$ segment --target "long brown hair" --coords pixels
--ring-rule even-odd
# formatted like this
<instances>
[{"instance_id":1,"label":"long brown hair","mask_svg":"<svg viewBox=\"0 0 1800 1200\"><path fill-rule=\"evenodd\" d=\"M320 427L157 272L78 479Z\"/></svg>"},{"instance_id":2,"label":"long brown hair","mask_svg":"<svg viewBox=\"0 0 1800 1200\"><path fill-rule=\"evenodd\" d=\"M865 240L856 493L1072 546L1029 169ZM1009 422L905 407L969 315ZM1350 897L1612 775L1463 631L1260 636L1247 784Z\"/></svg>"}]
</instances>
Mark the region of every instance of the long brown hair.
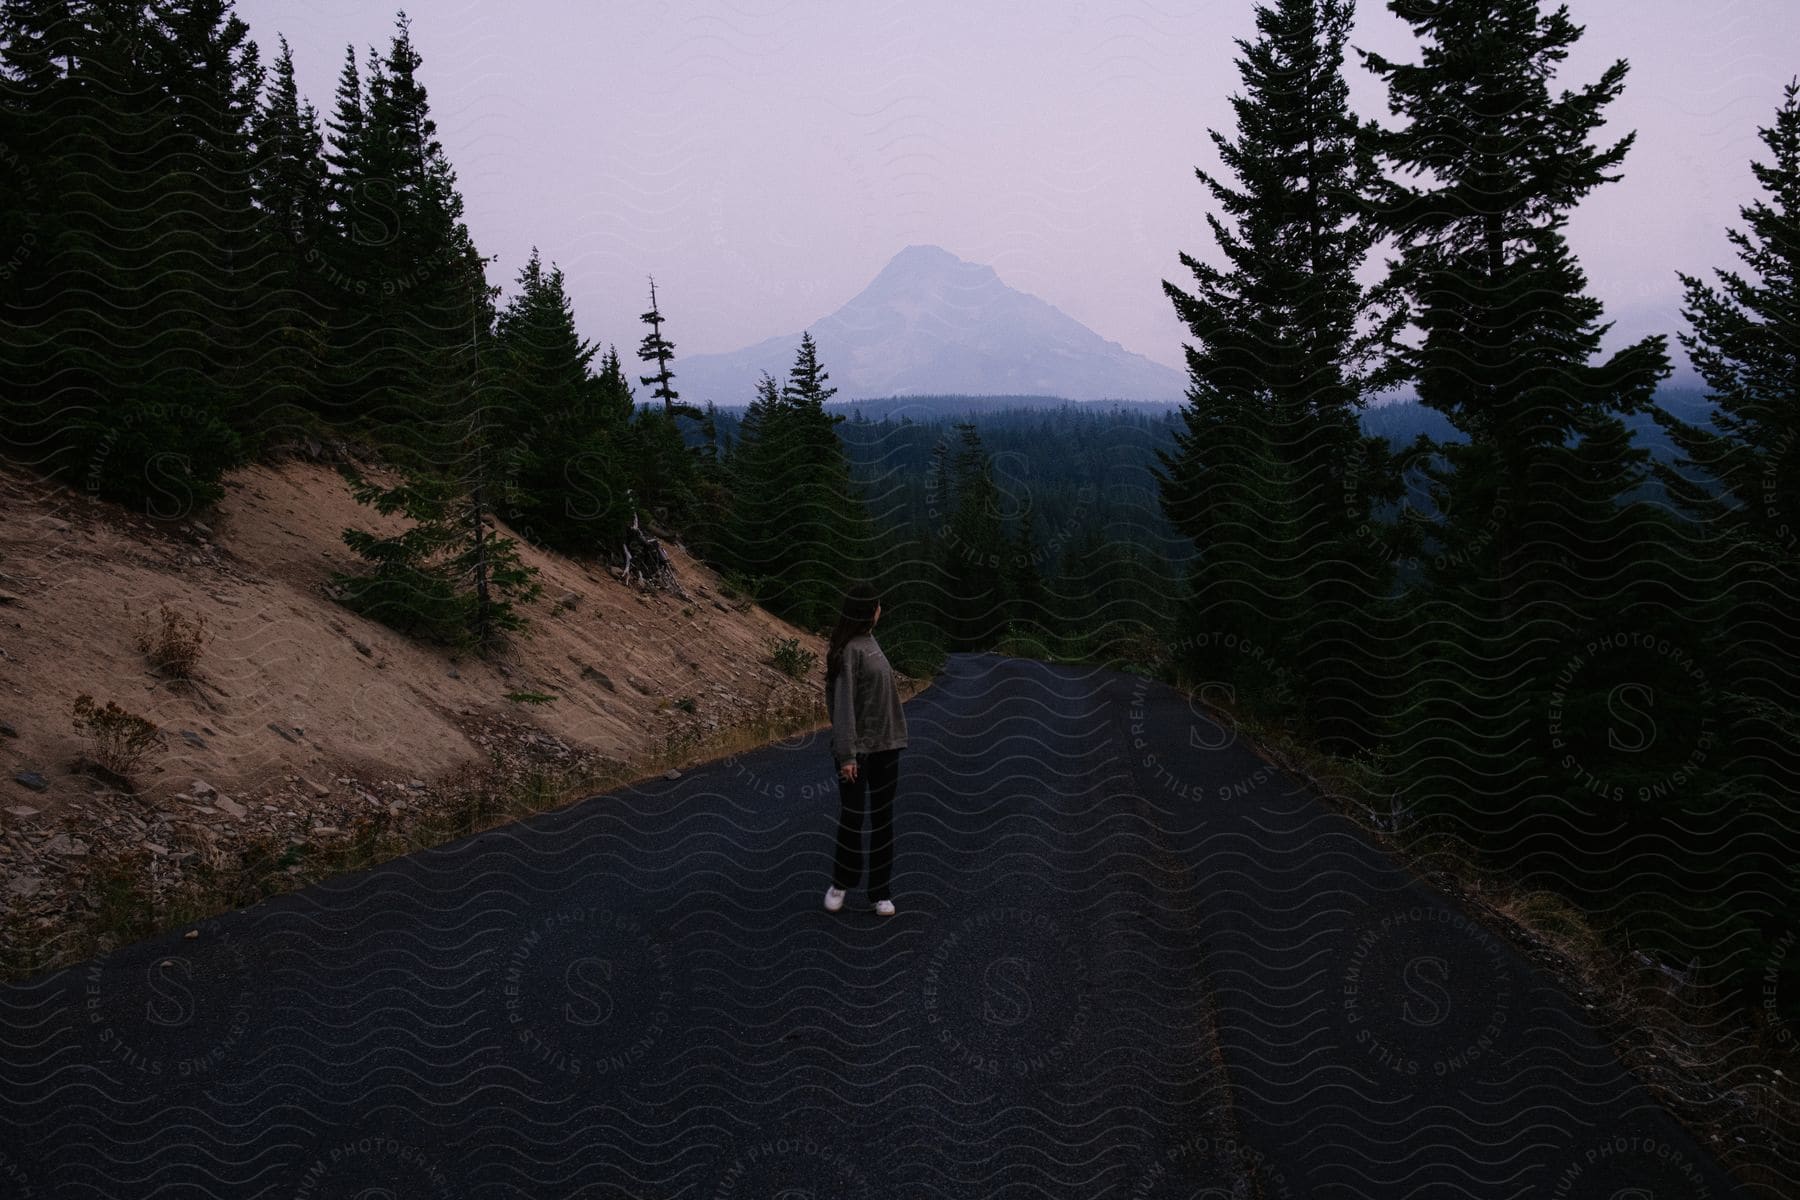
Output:
<instances>
[{"instance_id":1,"label":"long brown hair","mask_svg":"<svg viewBox=\"0 0 1800 1200\"><path fill-rule=\"evenodd\" d=\"M847 591L842 604L839 619L830 639L826 663L826 689L830 689L843 664L843 650L849 640L872 631L875 613L880 604L879 594L873 584L863 581L852 585Z\"/></svg>"}]
</instances>

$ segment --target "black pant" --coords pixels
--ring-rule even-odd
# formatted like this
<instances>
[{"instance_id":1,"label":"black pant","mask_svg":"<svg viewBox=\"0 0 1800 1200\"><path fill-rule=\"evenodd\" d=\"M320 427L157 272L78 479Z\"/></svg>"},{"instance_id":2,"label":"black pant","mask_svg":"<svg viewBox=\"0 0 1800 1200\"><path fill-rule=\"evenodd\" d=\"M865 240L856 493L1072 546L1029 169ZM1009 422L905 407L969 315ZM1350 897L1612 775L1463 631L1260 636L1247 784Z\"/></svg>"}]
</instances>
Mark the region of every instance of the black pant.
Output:
<instances>
[{"instance_id":1,"label":"black pant","mask_svg":"<svg viewBox=\"0 0 1800 1200\"><path fill-rule=\"evenodd\" d=\"M871 903L890 898L890 879L893 855L893 802L897 789L899 748L856 755L857 777L853 783L838 775L841 802L833 874L833 885L846 891L857 885L863 875L864 859L862 846L865 815L870 819L871 836L868 857L868 896Z\"/></svg>"}]
</instances>

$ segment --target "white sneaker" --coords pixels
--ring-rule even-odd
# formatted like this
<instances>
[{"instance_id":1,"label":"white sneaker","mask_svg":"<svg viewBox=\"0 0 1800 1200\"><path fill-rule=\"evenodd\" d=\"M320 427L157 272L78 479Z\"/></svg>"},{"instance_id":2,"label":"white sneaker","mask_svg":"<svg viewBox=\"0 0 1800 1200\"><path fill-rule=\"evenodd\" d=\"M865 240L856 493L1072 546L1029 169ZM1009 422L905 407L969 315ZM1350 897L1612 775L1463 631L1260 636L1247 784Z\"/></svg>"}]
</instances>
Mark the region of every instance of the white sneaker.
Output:
<instances>
[{"instance_id":1,"label":"white sneaker","mask_svg":"<svg viewBox=\"0 0 1800 1200\"><path fill-rule=\"evenodd\" d=\"M847 892L834 886L829 886L825 894L824 907L829 912L837 912L842 908Z\"/></svg>"},{"instance_id":2,"label":"white sneaker","mask_svg":"<svg viewBox=\"0 0 1800 1200\"><path fill-rule=\"evenodd\" d=\"M897 912L894 903L889 899L884 899L879 901L875 905L875 910L878 915L885 916L893 916Z\"/></svg>"}]
</instances>

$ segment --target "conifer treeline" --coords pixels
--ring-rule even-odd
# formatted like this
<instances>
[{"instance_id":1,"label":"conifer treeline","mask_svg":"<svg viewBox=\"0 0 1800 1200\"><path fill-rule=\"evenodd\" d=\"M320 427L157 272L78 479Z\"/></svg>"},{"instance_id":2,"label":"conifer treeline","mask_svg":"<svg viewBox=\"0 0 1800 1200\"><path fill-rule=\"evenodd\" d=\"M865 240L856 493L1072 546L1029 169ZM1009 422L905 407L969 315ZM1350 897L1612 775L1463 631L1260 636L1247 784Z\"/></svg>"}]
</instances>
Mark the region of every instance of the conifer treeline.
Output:
<instances>
[{"instance_id":1,"label":"conifer treeline","mask_svg":"<svg viewBox=\"0 0 1800 1200\"><path fill-rule=\"evenodd\" d=\"M1617 177L1634 138L1590 144L1628 71L1618 60L1589 85L1554 93L1549 83L1582 30L1537 0L1393 0L1418 37L1417 62L1362 56L1387 89L1394 126L1352 119L1342 74L1351 0L1275 0L1257 7L1257 37L1241 43L1237 138L1212 135L1234 183L1198 173L1219 206L1208 218L1223 266L1183 256L1195 288L1165 286L1193 336L1185 427L1157 471L1166 512L1197 545L1189 607L1175 630L1181 676L1229 684L1244 711L1364 761L1398 826L1586 904L1627 941L1748 991L1800 996L1788 943L1800 919L1800 879L1790 851L1797 766L1795 455L1800 379L1800 114L1790 85L1756 171L1768 198L1741 211L1750 229L1732 234L1746 271L1721 273L1716 289L1686 275L1688 346L1722 411L1716 430L1701 430L1652 404L1670 365L1661 335L1601 356L1602 310L1563 235L1577 201ZM1374 387L1406 383L1461 436L1392 449L1358 433L1354 414ZM1670 431L1679 459L1651 470L1625 423L1646 411ZM1355 281L1376 244L1391 246L1390 270L1373 289ZM1292 670L1273 674L1245 645L1263 646Z\"/></svg>"},{"instance_id":2,"label":"conifer treeline","mask_svg":"<svg viewBox=\"0 0 1800 1200\"><path fill-rule=\"evenodd\" d=\"M687 533L697 549L725 560L769 539L732 508L730 470L713 437L713 410L678 401L674 350L652 280L640 355L652 404L638 405L620 357L580 338L561 272L533 251L504 306L469 233L454 171L439 141L409 20L401 13L386 52L347 50L330 111L323 116L299 92L285 40L269 71L229 0L7 0L0 12L0 148L7 164L0 217L15 240L0 286L9 335L0 351L7 388L0 423L7 457L157 516L178 517L219 499L223 471L305 434L351 439L378 449L403 478L379 488L348 471L359 498L412 524L395 537L345 531L366 569L335 581L344 602L423 637L490 643L521 620L511 605L533 589L498 521L535 544L589 556L616 550L637 513ZM746 479L782 472L801 491L775 562L751 564L783 579L788 616L817 624L848 570L836 548L857 514L823 404L825 372L808 340L792 384L777 396L766 446L744 438Z\"/></svg>"}]
</instances>

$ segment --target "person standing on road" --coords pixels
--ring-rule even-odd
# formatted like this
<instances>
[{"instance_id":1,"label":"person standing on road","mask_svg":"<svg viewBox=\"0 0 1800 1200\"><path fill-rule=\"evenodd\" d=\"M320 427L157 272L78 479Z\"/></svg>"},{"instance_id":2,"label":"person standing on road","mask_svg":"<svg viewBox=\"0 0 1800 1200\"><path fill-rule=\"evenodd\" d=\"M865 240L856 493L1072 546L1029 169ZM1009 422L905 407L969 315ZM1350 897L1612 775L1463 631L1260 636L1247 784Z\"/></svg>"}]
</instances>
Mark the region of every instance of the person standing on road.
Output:
<instances>
[{"instance_id":1,"label":"person standing on road","mask_svg":"<svg viewBox=\"0 0 1800 1200\"><path fill-rule=\"evenodd\" d=\"M870 843L867 858L868 897L879 916L895 915L890 886L894 842L893 803L897 788L899 751L906 746L908 731L894 672L872 633L882 608L875 587L865 582L852 585L844 599L839 620L831 637L826 662L825 694L831 722L831 750L837 766L841 800L831 884L825 893L824 906L830 912L841 910L847 891L859 884L864 874L863 831L865 816L870 822Z\"/></svg>"}]
</instances>

